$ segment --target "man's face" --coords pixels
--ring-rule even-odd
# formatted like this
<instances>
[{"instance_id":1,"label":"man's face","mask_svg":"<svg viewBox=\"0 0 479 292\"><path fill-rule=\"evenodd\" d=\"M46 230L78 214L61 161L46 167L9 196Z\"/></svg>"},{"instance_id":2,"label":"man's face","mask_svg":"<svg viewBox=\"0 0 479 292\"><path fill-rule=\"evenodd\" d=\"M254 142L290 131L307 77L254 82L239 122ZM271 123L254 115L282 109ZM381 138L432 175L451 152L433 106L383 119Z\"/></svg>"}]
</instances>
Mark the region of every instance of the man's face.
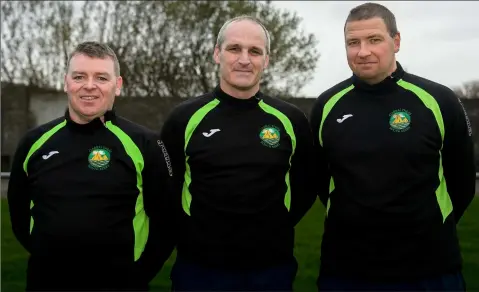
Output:
<instances>
[{"instance_id":1,"label":"man's face","mask_svg":"<svg viewBox=\"0 0 479 292\"><path fill-rule=\"evenodd\" d=\"M85 123L90 121L97 117L103 116L106 111L112 108L116 96L120 94L122 83L122 78L115 75L113 58L107 57L103 59L97 58L92 58L83 54L77 54L71 60L64 82L64 91L68 94L70 114L75 121Z\"/></svg>"},{"instance_id":2,"label":"man's face","mask_svg":"<svg viewBox=\"0 0 479 292\"><path fill-rule=\"evenodd\" d=\"M227 28L224 34L225 38L221 48L216 47L214 53L214 59L216 63L220 65L220 78L224 81L226 86L230 86L238 90L246 91L255 88L259 88L259 83L263 70L267 67L269 60L266 50L266 37L265 33L260 25L252 21L246 20L242 20L231 23Z\"/></svg>"},{"instance_id":3,"label":"man's face","mask_svg":"<svg viewBox=\"0 0 479 292\"><path fill-rule=\"evenodd\" d=\"M399 32L393 39L390 35L382 18L377 17L367 20L354 21L346 23L345 32L345 40L348 63L352 71L362 79L369 83L377 83L381 81L394 71L395 67L395 53L399 52L400 42L400 37Z\"/></svg>"}]
</instances>

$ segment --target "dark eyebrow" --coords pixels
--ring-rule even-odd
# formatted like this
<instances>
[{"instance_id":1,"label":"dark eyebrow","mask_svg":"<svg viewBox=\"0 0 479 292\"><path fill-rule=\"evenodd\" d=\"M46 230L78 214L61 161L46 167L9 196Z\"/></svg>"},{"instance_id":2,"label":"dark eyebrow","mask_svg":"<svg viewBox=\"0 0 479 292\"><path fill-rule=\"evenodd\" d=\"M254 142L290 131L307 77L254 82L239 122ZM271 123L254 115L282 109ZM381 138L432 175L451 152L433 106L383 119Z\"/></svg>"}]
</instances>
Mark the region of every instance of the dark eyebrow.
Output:
<instances>
[{"instance_id":1,"label":"dark eyebrow","mask_svg":"<svg viewBox=\"0 0 479 292\"><path fill-rule=\"evenodd\" d=\"M78 71L72 71L72 73L70 74L75 75L84 75L85 73L86 72ZM95 75L103 75L110 76L110 74L106 72L96 72Z\"/></svg>"}]
</instances>

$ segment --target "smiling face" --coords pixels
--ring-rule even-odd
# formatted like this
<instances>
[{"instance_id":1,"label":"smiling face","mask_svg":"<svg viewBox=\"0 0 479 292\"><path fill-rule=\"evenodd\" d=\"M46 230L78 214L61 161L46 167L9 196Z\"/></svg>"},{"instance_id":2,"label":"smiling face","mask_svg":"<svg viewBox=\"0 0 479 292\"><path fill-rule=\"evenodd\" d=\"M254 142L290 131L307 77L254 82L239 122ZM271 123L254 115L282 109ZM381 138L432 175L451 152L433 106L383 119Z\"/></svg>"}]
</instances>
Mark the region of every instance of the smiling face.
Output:
<instances>
[{"instance_id":1,"label":"smiling face","mask_svg":"<svg viewBox=\"0 0 479 292\"><path fill-rule=\"evenodd\" d=\"M347 57L349 66L354 73L363 80L371 84L379 83L396 70L396 62L395 53L399 52L400 44L400 34L398 33L393 37L391 37L385 24L382 18L378 17L365 20L353 21L347 23L345 29L345 38Z\"/></svg>"},{"instance_id":2,"label":"smiling face","mask_svg":"<svg viewBox=\"0 0 479 292\"><path fill-rule=\"evenodd\" d=\"M70 116L73 121L83 124L103 115L112 108L116 96L120 94L123 79L115 74L114 63L113 59L107 56L104 58L93 58L79 52L71 58L67 74L65 76L64 90L68 96L68 104Z\"/></svg>"},{"instance_id":3,"label":"smiling face","mask_svg":"<svg viewBox=\"0 0 479 292\"><path fill-rule=\"evenodd\" d=\"M259 24L249 20L240 20L231 23L224 32L224 41L220 47L216 46L214 52L214 59L216 63L220 65L220 85L224 91L234 96L236 92L243 92L252 95L256 93L259 89L259 83L264 69L268 66L269 58L266 47L267 41L265 32Z\"/></svg>"}]
</instances>

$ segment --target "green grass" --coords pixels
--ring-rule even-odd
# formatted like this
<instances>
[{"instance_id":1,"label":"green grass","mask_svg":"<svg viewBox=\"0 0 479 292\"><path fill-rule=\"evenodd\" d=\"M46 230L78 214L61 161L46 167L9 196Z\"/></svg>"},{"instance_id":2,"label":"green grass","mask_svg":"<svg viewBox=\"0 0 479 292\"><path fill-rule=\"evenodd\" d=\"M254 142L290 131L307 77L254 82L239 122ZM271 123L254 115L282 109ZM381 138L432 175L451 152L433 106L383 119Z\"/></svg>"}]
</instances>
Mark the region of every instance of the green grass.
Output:
<instances>
[{"instance_id":1,"label":"green grass","mask_svg":"<svg viewBox=\"0 0 479 292\"><path fill-rule=\"evenodd\" d=\"M317 202L299 224L296 233L296 245L295 252L299 265L299 270L295 282L295 291L316 291L315 281L318 274L321 237L323 228L324 208ZM7 291L11 292L24 291L25 283L25 274L27 259L27 254L17 242L12 233L10 225L7 202L2 198L1 215L2 220L1 241L2 246L1 271L1 291ZM469 291L479 291L479 198L475 198L460 224L458 229L464 260L464 274ZM170 286L169 275L174 261L174 254L172 256L158 275L151 284L151 291L168 291Z\"/></svg>"}]
</instances>

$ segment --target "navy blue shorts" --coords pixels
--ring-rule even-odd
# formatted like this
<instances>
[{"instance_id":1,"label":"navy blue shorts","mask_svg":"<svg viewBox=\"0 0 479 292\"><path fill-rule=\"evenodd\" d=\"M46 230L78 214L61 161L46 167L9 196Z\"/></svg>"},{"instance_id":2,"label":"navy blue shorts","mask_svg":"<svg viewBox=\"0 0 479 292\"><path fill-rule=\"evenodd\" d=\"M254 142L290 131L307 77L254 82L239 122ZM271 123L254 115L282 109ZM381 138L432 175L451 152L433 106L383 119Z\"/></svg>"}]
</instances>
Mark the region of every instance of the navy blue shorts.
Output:
<instances>
[{"instance_id":1,"label":"navy blue shorts","mask_svg":"<svg viewBox=\"0 0 479 292\"><path fill-rule=\"evenodd\" d=\"M177 258L171 273L172 291L293 291L293 284L298 268L296 259L287 264L264 269L251 270L245 271L232 271L221 269L212 269Z\"/></svg>"}]
</instances>

